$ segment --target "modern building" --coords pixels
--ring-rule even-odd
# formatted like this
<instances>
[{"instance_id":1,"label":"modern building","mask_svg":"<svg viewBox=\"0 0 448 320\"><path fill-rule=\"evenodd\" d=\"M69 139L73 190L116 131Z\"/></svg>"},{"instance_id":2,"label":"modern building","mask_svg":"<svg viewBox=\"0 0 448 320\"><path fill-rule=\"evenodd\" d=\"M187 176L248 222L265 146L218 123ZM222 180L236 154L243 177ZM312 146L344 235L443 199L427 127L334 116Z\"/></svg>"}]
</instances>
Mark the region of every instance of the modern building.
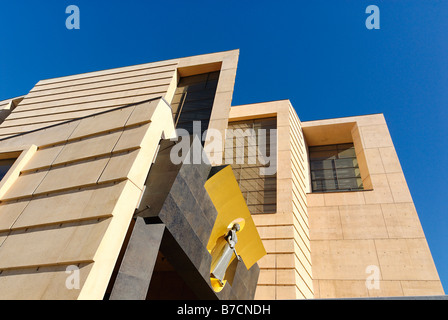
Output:
<instances>
[{"instance_id":1,"label":"modern building","mask_svg":"<svg viewBox=\"0 0 448 320\"><path fill-rule=\"evenodd\" d=\"M29 94L0 102L0 156L2 176L0 187L0 299L293 299L443 295L443 289L384 118L381 114L302 122L297 115L301 111L287 100L232 106L239 50L227 51L39 81Z\"/></svg>"}]
</instances>

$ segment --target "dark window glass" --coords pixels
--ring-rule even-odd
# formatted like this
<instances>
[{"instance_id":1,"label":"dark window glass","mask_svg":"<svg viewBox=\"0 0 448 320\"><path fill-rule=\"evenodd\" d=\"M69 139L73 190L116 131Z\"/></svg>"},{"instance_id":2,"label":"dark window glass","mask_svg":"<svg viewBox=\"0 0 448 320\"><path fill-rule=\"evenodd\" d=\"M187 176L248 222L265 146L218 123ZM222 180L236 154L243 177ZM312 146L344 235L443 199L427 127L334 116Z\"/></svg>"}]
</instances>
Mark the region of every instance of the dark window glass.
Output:
<instances>
[{"instance_id":1,"label":"dark window glass","mask_svg":"<svg viewBox=\"0 0 448 320\"><path fill-rule=\"evenodd\" d=\"M14 163L16 159L2 159L4 160L0 160L0 181L5 176Z\"/></svg>"},{"instance_id":2,"label":"dark window glass","mask_svg":"<svg viewBox=\"0 0 448 320\"><path fill-rule=\"evenodd\" d=\"M268 119L250 120L234 122L229 123L228 128L232 130L234 136L228 135L224 157L224 163L228 162L232 167L235 177L238 182L241 191L249 209L252 214L271 213L276 213L277 185L277 178L276 174L270 175L261 175L260 169L273 164L260 162L260 156L266 152L266 156L272 158L270 154L271 146L269 129L277 129L276 118L266 118ZM266 150L259 154L258 141L258 133L261 129L266 130ZM276 146L274 150L277 152Z\"/></svg>"},{"instance_id":3,"label":"dark window glass","mask_svg":"<svg viewBox=\"0 0 448 320\"><path fill-rule=\"evenodd\" d=\"M355 151L353 144L341 144L337 145L310 147L309 150L310 158L311 180L312 190L315 192L353 191L363 190L362 182Z\"/></svg>"},{"instance_id":4,"label":"dark window glass","mask_svg":"<svg viewBox=\"0 0 448 320\"><path fill-rule=\"evenodd\" d=\"M215 96L220 71L203 74L185 77L181 78L171 104L173 112L173 118L177 128L181 128L187 130L189 134L193 134L193 121L201 121L201 135L208 127Z\"/></svg>"}]
</instances>

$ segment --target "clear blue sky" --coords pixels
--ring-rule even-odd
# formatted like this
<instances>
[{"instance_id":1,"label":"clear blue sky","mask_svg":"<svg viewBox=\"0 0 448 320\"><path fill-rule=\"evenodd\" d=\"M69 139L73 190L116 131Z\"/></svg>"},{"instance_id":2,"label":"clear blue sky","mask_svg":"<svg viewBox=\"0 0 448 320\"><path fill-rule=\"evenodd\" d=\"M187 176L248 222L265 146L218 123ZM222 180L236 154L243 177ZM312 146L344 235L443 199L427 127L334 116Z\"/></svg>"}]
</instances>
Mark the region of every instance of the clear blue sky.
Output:
<instances>
[{"instance_id":1,"label":"clear blue sky","mask_svg":"<svg viewBox=\"0 0 448 320\"><path fill-rule=\"evenodd\" d=\"M302 121L374 113L384 113L439 273L445 289L448 293L448 199L444 184L448 181L447 166L448 45L448 1L396 0L360 0L258 1L238 0L214 1L82 0L69 0L23 1L3 1L0 5L0 100L25 94L41 79L225 50L241 49L233 105L283 99L290 99ZM67 30L65 8L71 4L78 5L81 13L81 30ZM365 8L371 4L377 5L381 11L381 30L367 30Z\"/></svg>"}]
</instances>

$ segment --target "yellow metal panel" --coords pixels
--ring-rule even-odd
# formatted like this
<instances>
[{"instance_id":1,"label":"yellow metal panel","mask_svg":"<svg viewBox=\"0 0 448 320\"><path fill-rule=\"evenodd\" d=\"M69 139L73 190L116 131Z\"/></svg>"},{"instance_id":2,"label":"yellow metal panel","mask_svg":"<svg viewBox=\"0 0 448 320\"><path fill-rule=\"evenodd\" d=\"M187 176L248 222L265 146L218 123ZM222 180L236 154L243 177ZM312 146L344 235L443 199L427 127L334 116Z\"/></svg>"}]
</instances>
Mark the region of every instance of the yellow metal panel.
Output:
<instances>
[{"instance_id":1,"label":"yellow metal panel","mask_svg":"<svg viewBox=\"0 0 448 320\"><path fill-rule=\"evenodd\" d=\"M239 223L241 228L237 234L238 242L235 247L238 254L243 260L246 267L248 269L267 253L263 245L249 210L242 195L232 170L230 166L228 166L213 176L205 183L205 187L218 213L207 247L208 251L212 253L220 250L212 250L216 247L219 247L225 236L235 223ZM231 261L235 258L234 256Z\"/></svg>"}]
</instances>

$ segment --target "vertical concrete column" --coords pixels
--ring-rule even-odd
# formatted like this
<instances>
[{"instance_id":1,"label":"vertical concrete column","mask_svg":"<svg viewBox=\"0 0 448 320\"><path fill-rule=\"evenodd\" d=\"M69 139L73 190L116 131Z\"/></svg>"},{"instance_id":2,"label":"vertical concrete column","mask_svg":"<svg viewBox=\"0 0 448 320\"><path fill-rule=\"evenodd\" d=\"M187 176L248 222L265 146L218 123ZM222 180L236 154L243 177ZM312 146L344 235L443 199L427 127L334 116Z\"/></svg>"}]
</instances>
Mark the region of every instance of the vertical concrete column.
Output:
<instances>
[{"instance_id":1,"label":"vertical concrete column","mask_svg":"<svg viewBox=\"0 0 448 320\"><path fill-rule=\"evenodd\" d=\"M143 218L138 217L133 230L122 262L110 296L110 300L145 300L146 298L160 246L163 236L165 228L165 224L146 224Z\"/></svg>"}]
</instances>

